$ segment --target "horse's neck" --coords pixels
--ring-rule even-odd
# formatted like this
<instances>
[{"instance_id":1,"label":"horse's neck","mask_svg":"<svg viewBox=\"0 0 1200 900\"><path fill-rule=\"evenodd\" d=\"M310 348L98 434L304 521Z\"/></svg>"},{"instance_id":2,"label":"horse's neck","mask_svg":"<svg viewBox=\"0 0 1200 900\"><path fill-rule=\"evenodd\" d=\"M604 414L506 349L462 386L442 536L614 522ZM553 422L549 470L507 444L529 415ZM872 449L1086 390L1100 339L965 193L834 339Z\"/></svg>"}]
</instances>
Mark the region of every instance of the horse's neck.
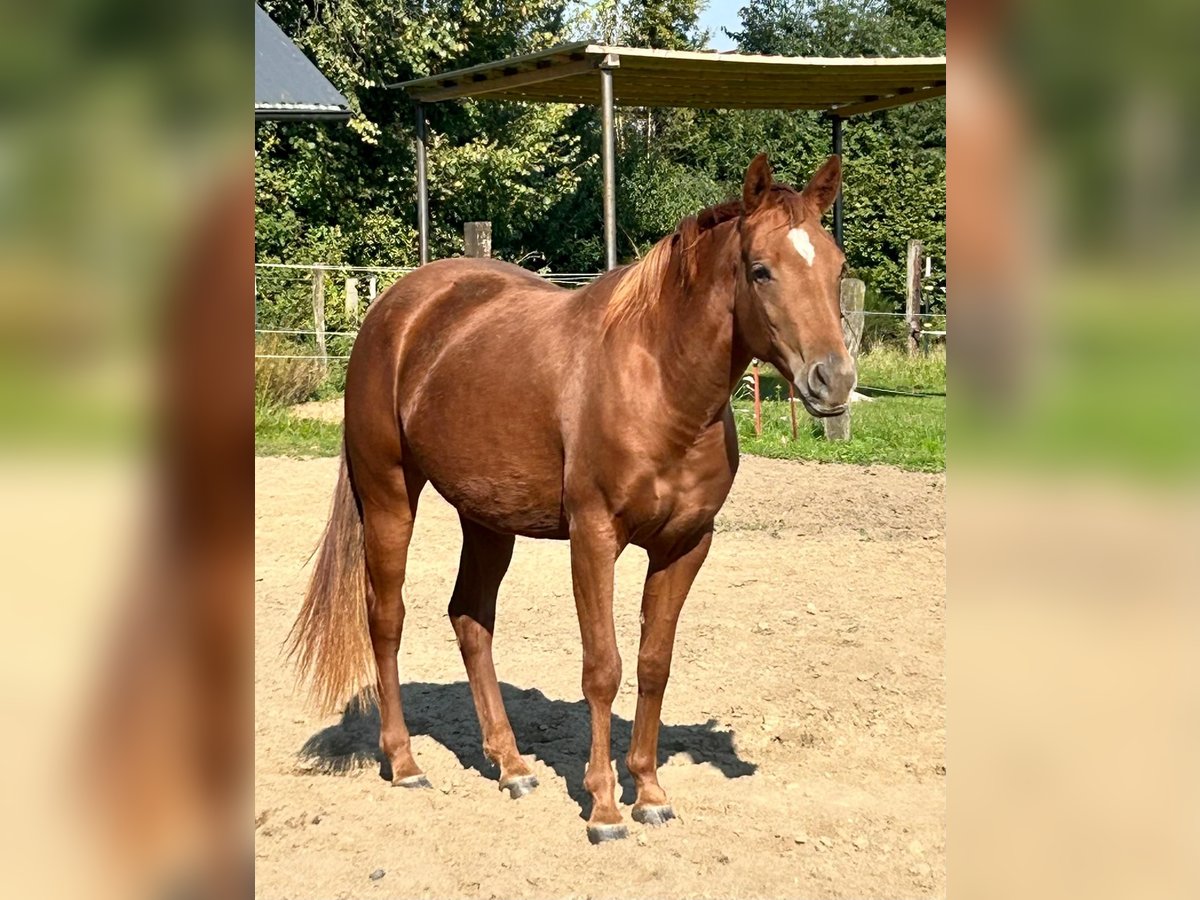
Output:
<instances>
[{"instance_id":1,"label":"horse's neck","mask_svg":"<svg viewBox=\"0 0 1200 900\"><path fill-rule=\"evenodd\" d=\"M697 271L687 290L675 289L670 296L662 298L663 317L655 339L663 373L664 386L679 414L701 428L719 419L734 387L749 362L749 355L735 333L733 298L740 269L739 248L736 233L730 224L704 231L692 251L697 261Z\"/></svg>"}]
</instances>

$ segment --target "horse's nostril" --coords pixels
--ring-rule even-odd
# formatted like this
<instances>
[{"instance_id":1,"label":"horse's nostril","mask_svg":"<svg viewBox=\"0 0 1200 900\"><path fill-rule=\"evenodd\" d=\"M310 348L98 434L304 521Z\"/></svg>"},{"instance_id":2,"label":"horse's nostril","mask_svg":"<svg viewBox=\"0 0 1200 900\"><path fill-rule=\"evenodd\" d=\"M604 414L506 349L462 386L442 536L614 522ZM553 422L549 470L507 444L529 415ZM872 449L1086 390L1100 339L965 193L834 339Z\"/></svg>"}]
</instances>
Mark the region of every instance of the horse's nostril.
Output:
<instances>
[{"instance_id":1,"label":"horse's nostril","mask_svg":"<svg viewBox=\"0 0 1200 900\"><path fill-rule=\"evenodd\" d=\"M830 385L827 374L822 363L815 363L810 367L808 377L808 384L813 395L819 399L825 399L829 391Z\"/></svg>"}]
</instances>

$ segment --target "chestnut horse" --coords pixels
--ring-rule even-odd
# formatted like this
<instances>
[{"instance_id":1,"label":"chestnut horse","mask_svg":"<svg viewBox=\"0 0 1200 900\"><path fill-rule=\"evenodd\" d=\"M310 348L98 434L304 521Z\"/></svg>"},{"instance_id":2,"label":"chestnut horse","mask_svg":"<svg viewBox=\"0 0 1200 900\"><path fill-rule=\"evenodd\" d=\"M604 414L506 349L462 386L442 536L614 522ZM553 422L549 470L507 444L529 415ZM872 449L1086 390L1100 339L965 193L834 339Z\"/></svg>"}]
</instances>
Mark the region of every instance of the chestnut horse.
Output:
<instances>
[{"instance_id":1,"label":"chestnut horse","mask_svg":"<svg viewBox=\"0 0 1200 900\"><path fill-rule=\"evenodd\" d=\"M633 820L658 825L674 816L656 773L660 715L680 609L711 545L714 519L730 490L739 459L730 395L752 357L768 360L795 385L806 408L819 417L843 412L856 379L840 327L839 282L845 257L820 222L840 186L840 159L831 156L802 192L774 182L766 155L758 155L746 172L742 199L704 210L654 246L642 260L573 291L563 290L514 265L483 259L449 259L429 264L403 278L376 302L365 317L347 368L343 464L308 592L289 641L302 673L327 711L358 690L376 690L381 719L380 747L397 786L429 787L412 753L402 709L397 659L405 616L403 585L418 496L427 481L459 512L463 536L460 567L449 607L482 732L484 754L500 768L499 786L516 799L536 787L536 777L520 754L505 711L492 659L496 598L518 535L569 540L574 594L582 641L582 690L591 711L591 750L583 784L595 801L586 827L593 842L626 836L610 754L610 711L622 677L612 609L615 560L629 543L643 547L650 557L642 602L637 706L627 764L637 786Z\"/></svg>"}]
</instances>

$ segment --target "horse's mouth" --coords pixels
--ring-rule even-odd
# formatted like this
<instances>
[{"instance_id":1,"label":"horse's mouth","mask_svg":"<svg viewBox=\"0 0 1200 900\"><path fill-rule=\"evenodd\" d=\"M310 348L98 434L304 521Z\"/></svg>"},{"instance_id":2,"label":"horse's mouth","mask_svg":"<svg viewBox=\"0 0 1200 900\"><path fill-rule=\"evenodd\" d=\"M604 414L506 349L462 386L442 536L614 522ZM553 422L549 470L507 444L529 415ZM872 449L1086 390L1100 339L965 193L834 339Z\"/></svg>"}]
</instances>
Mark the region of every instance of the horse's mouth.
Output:
<instances>
[{"instance_id":1,"label":"horse's mouth","mask_svg":"<svg viewBox=\"0 0 1200 900\"><path fill-rule=\"evenodd\" d=\"M788 365L781 360L771 360L772 364L791 382L795 393L808 413L815 418L827 418L841 415L848 410L850 400L849 395L842 404L831 406L818 403L811 395L809 387L794 378L793 373L796 369L802 369L802 366L793 367Z\"/></svg>"},{"instance_id":2,"label":"horse's mouth","mask_svg":"<svg viewBox=\"0 0 1200 900\"><path fill-rule=\"evenodd\" d=\"M800 390L798 385L796 392L800 399L804 407L809 414L817 418L826 418L844 414L848 408L848 402L835 406L830 407L816 404L807 396L805 391Z\"/></svg>"}]
</instances>

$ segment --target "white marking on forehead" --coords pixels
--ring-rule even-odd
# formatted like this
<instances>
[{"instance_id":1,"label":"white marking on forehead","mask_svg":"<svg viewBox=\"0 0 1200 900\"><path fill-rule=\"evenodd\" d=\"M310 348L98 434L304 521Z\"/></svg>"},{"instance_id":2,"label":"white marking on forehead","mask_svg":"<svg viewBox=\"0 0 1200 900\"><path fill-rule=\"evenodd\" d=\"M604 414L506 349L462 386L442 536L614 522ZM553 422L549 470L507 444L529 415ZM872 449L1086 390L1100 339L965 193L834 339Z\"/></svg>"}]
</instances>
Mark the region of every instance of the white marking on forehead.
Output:
<instances>
[{"instance_id":1,"label":"white marking on forehead","mask_svg":"<svg viewBox=\"0 0 1200 900\"><path fill-rule=\"evenodd\" d=\"M815 257L815 249L808 234L804 228L800 227L795 227L790 230L787 235L794 248L804 259L810 267L813 266Z\"/></svg>"}]
</instances>

